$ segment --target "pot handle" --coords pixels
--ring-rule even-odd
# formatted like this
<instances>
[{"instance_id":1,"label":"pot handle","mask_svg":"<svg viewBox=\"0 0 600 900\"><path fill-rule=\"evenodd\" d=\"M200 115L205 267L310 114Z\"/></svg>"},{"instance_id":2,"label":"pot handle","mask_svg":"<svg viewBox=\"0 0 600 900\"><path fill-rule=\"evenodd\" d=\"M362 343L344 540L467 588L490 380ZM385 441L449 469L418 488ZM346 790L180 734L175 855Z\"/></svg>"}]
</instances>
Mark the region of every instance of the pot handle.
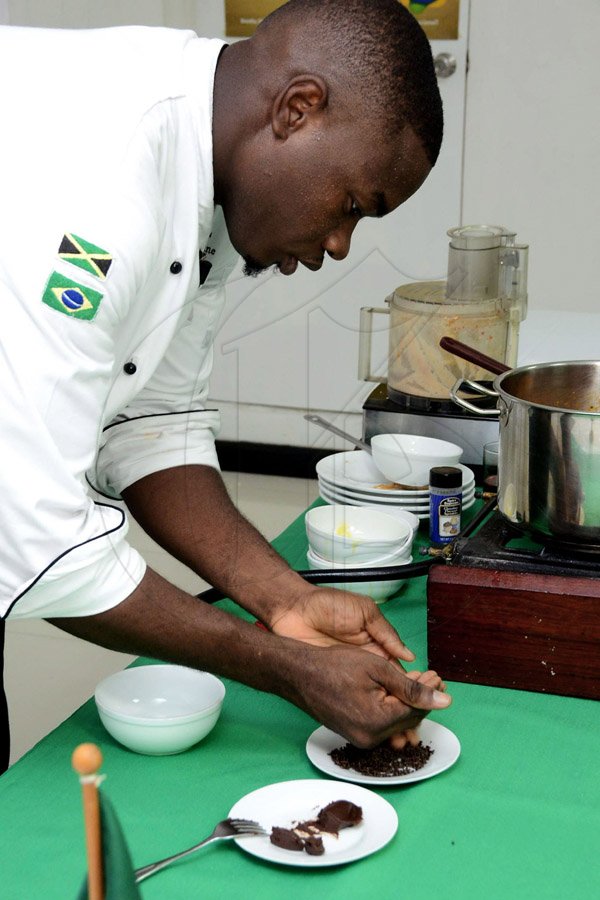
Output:
<instances>
[{"instance_id":1,"label":"pot handle","mask_svg":"<svg viewBox=\"0 0 600 900\"><path fill-rule=\"evenodd\" d=\"M484 409L459 396L459 392L465 384L476 393L484 395L498 397L497 392L477 382L463 379L458 379L450 390L450 395L455 403L466 410L480 416L500 416L500 409Z\"/></svg>"},{"instance_id":2,"label":"pot handle","mask_svg":"<svg viewBox=\"0 0 600 900\"><path fill-rule=\"evenodd\" d=\"M372 320L373 314L382 314L389 315L389 307L380 308L372 307L363 307L360 311L359 338L358 371L358 376L359 380L379 383L386 383L386 377L373 375L371 372L372 328Z\"/></svg>"},{"instance_id":3,"label":"pot handle","mask_svg":"<svg viewBox=\"0 0 600 900\"><path fill-rule=\"evenodd\" d=\"M442 348L451 354L497 375L510 371L510 367L503 363L462 342L448 336L443 336L439 343Z\"/></svg>"}]
</instances>

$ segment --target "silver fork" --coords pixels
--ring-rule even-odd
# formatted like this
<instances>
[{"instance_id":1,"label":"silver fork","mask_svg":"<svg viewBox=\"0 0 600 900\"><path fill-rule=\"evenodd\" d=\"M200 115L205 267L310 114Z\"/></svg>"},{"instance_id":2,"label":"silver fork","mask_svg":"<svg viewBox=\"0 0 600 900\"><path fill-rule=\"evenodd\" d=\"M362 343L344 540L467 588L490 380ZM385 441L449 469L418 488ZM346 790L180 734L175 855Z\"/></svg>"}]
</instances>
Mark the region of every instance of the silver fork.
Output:
<instances>
[{"instance_id":1,"label":"silver fork","mask_svg":"<svg viewBox=\"0 0 600 900\"><path fill-rule=\"evenodd\" d=\"M227 839L243 835L263 835L267 833L263 827L254 821L242 819L228 818L218 823L211 834L199 843L183 851L158 861L139 868L135 872L136 883L140 882L178 860L193 853L207 844L220 839Z\"/></svg>"}]
</instances>

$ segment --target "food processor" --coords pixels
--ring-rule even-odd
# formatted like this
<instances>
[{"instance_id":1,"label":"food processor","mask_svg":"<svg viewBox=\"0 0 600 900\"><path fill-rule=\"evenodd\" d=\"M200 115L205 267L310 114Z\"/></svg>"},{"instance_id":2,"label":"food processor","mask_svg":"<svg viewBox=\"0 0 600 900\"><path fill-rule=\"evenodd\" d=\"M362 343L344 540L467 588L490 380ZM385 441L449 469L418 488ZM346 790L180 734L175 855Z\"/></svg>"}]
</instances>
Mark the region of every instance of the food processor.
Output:
<instances>
[{"instance_id":1,"label":"food processor","mask_svg":"<svg viewBox=\"0 0 600 900\"><path fill-rule=\"evenodd\" d=\"M465 396L470 397L468 382L489 383L489 372L454 356L440 347L440 338L447 336L463 342L513 367L517 361L519 327L526 315L528 246L517 243L515 231L496 225L466 225L449 229L448 278L444 281L426 281L401 285L387 298L385 308L365 307L361 309L359 357L359 379L380 384L367 399L363 407L363 438L368 441L375 434L389 432L419 434L457 442L464 448L463 463L481 465L484 444L498 438L498 424L494 398L478 400L491 414L478 416L456 406L449 393L458 380L465 381ZM376 313L390 316L387 378L371 374L371 355L373 317Z\"/></svg>"}]
</instances>

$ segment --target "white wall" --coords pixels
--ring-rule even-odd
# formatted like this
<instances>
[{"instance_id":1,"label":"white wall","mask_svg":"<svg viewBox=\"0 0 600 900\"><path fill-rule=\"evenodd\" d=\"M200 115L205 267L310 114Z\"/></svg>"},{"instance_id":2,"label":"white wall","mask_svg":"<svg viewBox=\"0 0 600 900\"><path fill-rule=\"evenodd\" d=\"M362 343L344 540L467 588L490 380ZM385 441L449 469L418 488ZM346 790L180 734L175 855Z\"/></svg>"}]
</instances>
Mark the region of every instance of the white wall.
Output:
<instances>
[{"instance_id":1,"label":"white wall","mask_svg":"<svg viewBox=\"0 0 600 900\"><path fill-rule=\"evenodd\" d=\"M224 3L219 0L101 0L62 0L58 3L47 0L0 0L0 16L3 2L9 9L10 24L52 27L103 27L112 25L137 24L186 28L192 28L200 34L221 37L224 32Z\"/></svg>"},{"instance_id":2,"label":"white wall","mask_svg":"<svg viewBox=\"0 0 600 900\"><path fill-rule=\"evenodd\" d=\"M513 227L530 247L529 299L531 309L563 309L600 312L600 121L599 108L600 86L600 3L596 0L580 0L575 4L557 0L472 0L469 48L470 65L467 86L463 211L463 222L489 221Z\"/></svg>"}]
</instances>

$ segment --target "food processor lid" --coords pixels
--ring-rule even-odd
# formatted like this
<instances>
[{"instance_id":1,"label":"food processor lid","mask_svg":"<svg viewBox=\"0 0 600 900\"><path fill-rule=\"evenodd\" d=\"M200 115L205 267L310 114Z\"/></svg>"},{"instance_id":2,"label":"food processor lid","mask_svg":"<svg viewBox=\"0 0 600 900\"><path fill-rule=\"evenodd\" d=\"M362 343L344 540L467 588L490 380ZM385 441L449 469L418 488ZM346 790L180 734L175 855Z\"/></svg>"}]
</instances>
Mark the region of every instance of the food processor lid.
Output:
<instances>
[{"instance_id":1,"label":"food processor lid","mask_svg":"<svg viewBox=\"0 0 600 900\"><path fill-rule=\"evenodd\" d=\"M509 245L513 243L517 233L502 226L478 224L479 225L468 225L455 227L448 230L447 234L450 238L450 246L455 249L468 250L487 250Z\"/></svg>"}]
</instances>

